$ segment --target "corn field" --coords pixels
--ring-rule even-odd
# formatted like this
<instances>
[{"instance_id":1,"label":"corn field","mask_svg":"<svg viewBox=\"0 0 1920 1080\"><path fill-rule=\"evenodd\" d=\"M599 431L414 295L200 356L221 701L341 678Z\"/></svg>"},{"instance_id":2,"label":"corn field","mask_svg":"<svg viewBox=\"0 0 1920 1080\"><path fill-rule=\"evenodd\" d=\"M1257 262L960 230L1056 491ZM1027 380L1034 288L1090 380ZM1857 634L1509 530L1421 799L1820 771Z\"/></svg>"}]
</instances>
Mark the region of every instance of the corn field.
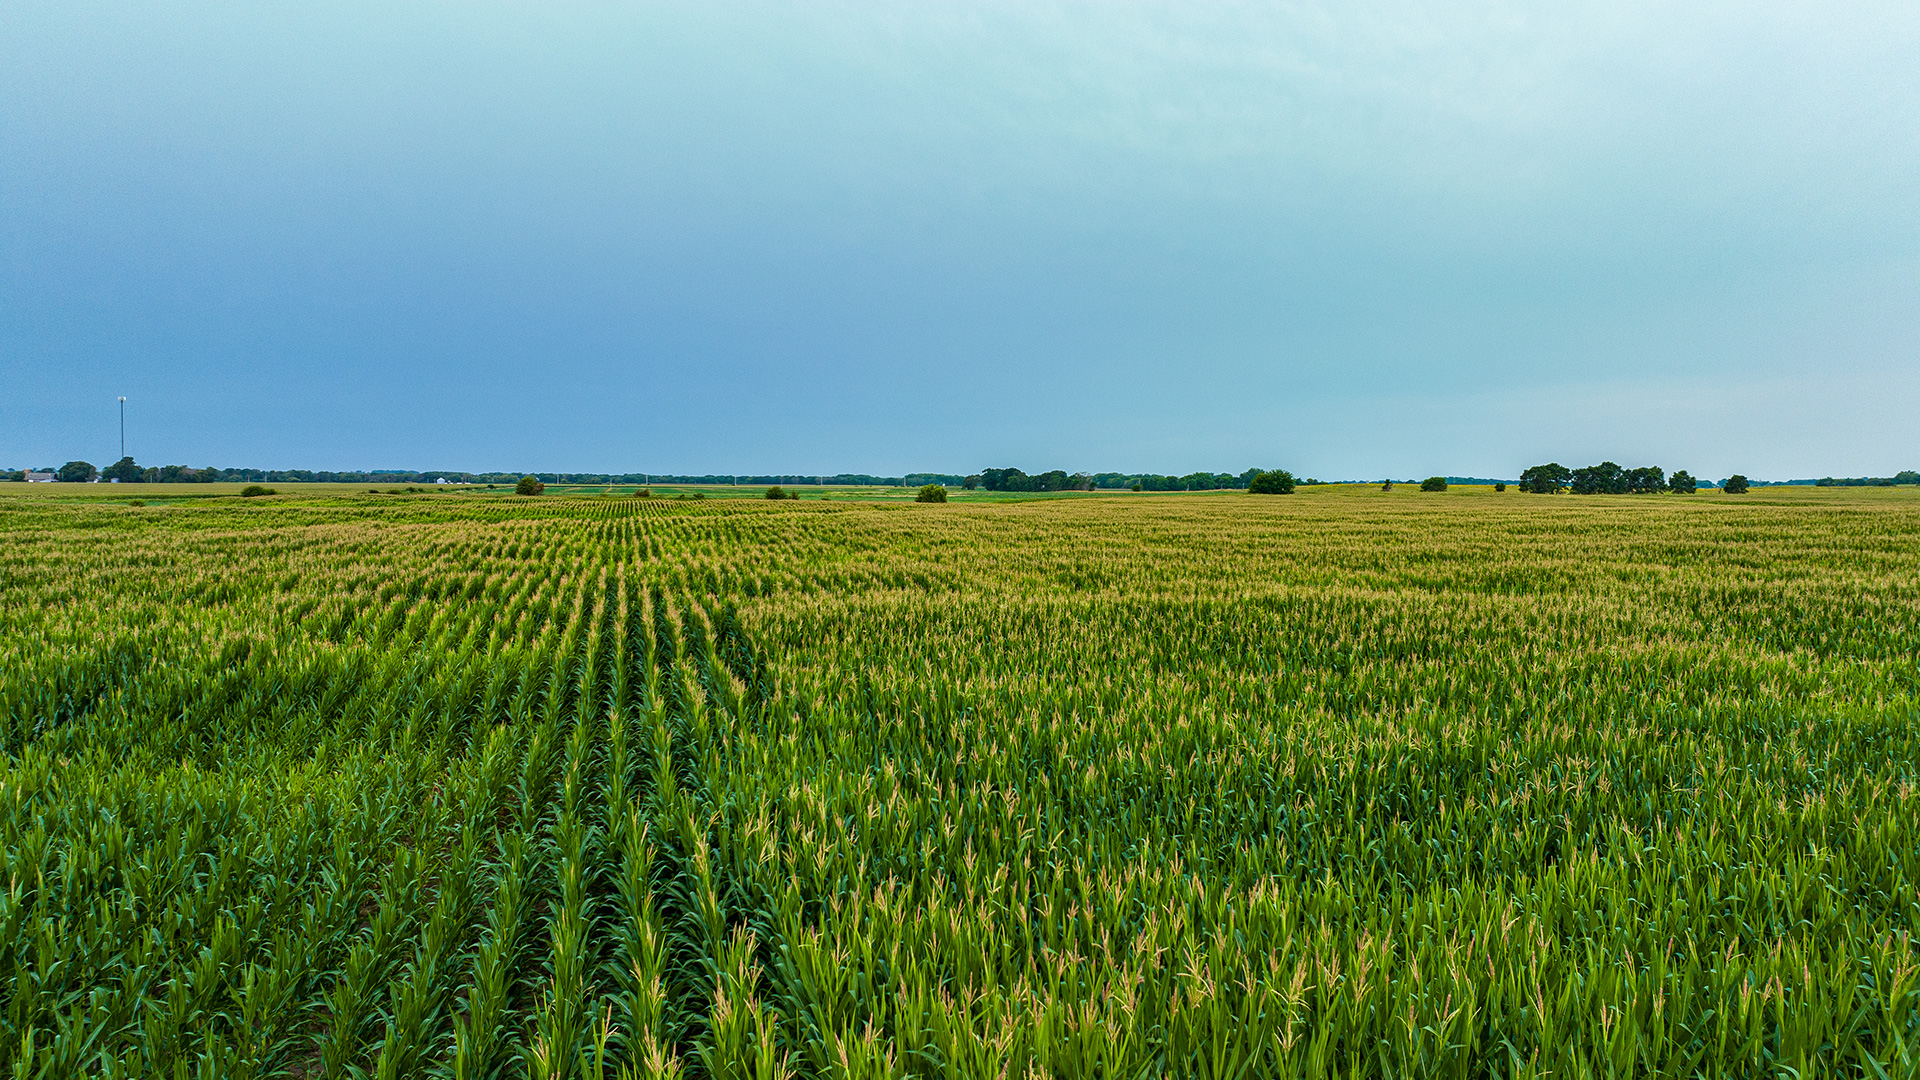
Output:
<instances>
[{"instance_id":1,"label":"corn field","mask_svg":"<svg viewBox=\"0 0 1920 1080\"><path fill-rule=\"evenodd\" d=\"M1920 499L1901 491L1824 491L1757 497L1186 496L935 505L587 498L281 497L140 508L81 498L0 497L0 979L0 1067L13 1077L576 1078L1894 1077L1920 1075Z\"/></svg>"}]
</instances>

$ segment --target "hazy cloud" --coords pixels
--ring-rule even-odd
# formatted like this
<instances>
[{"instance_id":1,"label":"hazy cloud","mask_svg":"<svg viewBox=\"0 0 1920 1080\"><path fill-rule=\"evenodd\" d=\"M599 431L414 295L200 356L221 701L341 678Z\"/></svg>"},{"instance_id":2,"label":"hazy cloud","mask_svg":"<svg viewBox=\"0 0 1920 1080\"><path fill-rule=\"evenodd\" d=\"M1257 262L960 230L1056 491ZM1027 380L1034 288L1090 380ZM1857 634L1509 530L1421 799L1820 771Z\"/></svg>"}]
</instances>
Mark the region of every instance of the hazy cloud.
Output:
<instances>
[{"instance_id":1,"label":"hazy cloud","mask_svg":"<svg viewBox=\"0 0 1920 1080\"><path fill-rule=\"evenodd\" d=\"M1544 458L1644 457L1705 475L1883 472L1920 464L1913 416L1920 284L1920 10L1910 5L881 3L102 5L7 2L0 77L0 464L38 464L112 449L113 396L128 393L139 459L253 465L705 469L1236 468L1267 461L1322 475L1507 473Z\"/></svg>"}]
</instances>

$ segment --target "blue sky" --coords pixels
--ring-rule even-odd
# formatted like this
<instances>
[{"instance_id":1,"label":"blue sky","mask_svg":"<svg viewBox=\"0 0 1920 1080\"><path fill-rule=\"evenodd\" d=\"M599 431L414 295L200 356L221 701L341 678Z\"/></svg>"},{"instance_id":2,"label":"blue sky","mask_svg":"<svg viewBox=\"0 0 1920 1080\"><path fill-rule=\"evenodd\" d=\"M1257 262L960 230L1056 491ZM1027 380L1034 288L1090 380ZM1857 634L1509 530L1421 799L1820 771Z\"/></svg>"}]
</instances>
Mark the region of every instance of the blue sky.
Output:
<instances>
[{"instance_id":1,"label":"blue sky","mask_svg":"<svg viewBox=\"0 0 1920 1080\"><path fill-rule=\"evenodd\" d=\"M142 462L278 467L810 472L1050 468L1179 472L1275 465L1318 476L1512 475L1534 461L1656 463L1711 476L1885 475L1920 459L1920 9L1911 4L916 3L114 4L0 3L0 465L25 466L117 455L116 395L129 397L129 452Z\"/></svg>"}]
</instances>

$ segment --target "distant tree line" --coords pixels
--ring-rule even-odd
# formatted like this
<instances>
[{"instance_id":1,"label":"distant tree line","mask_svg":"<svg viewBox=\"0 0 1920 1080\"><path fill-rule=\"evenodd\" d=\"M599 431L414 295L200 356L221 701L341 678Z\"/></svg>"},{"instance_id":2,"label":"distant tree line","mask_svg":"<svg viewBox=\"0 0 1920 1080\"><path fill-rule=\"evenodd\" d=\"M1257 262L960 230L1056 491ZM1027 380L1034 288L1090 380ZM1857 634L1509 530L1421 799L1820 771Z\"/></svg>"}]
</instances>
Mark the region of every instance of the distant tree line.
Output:
<instances>
[{"instance_id":1,"label":"distant tree line","mask_svg":"<svg viewBox=\"0 0 1920 1080\"><path fill-rule=\"evenodd\" d=\"M830 475L757 474L546 473L380 470L352 471L194 467L183 465L141 466L128 456L101 470L84 460L34 470L54 473L61 482L118 481L122 483L252 483L431 484L443 478L450 483L516 485L523 475L531 475L544 484L603 485L683 484L757 486L865 486L920 487L930 485L1015 492L1134 489L1140 491L1245 490L1261 469L1249 469L1239 474L1197 472L1184 475L1108 472L1092 473L1057 470L1030 475L1017 468L986 469L976 474L909 473L902 476L839 473ZM1572 470L1553 462L1524 470L1518 487L1524 492L1594 494L1690 493L1703 484L1684 469L1667 476L1658 465L1631 469L1609 462ZM1920 471L1906 470L1889 477L1826 478L1783 482L1829 487L1920 485ZM1731 476L1719 486L1734 493L1769 482ZM0 481L23 481L26 470L0 470ZM1444 477L1446 483L1492 483L1478 478ZM1319 479L1298 478L1299 485L1318 485Z\"/></svg>"},{"instance_id":2,"label":"distant tree line","mask_svg":"<svg viewBox=\"0 0 1920 1080\"><path fill-rule=\"evenodd\" d=\"M126 483L194 483L239 482L429 484L443 478L450 482L512 484L518 481L519 473L415 472L394 470L352 471L278 470L206 467L196 468L184 465L139 466L131 456L99 470L86 461L73 461L53 471L62 482L90 482L96 479ZM0 479L23 479L23 473L0 473Z\"/></svg>"},{"instance_id":3,"label":"distant tree line","mask_svg":"<svg viewBox=\"0 0 1920 1080\"><path fill-rule=\"evenodd\" d=\"M1017 468L989 468L976 475L962 478L962 486L967 489L981 488L990 491L1028 492L1077 491L1094 490L1095 478L1085 473L1068 474L1060 469L1030 476Z\"/></svg>"},{"instance_id":4,"label":"distant tree line","mask_svg":"<svg viewBox=\"0 0 1920 1080\"><path fill-rule=\"evenodd\" d=\"M566 485L684 484L758 486L774 485L893 486L919 486L930 483L960 485L964 478L957 474L911 474L893 477L858 474L811 475L793 474L718 474L684 475L637 473L548 473L380 470L360 471L194 467L179 465L142 467L129 456L102 470L82 460L38 471L57 472L62 482L90 482L96 478L131 483L211 483L216 482L384 484L431 484L442 478L451 483L516 485L523 475L532 475L542 483ZM0 480L24 480L24 470L0 471Z\"/></svg>"},{"instance_id":5,"label":"distant tree line","mask_svg":"<svg viewBox=\"0 0 1920 1080\"><path fill-rule=\"evenodd\" d=\"M0 482L25 482L28 472L52 474L56 481L64 483L88 483L100 478L101 474L92 464L84 461L71 461L60 467L45 466L28 470L0 470Z\"/></svg>"},{"instance_id":6,"label":"distant tree line","mask_svg":"<svg viewBox=\"0 0 1920 1080\"><path fill-rule=\"evenodd\" d=\"M1628 469L1610 461L1605 462L1572 470L1557 463L1532 466L1521 473L1519 487L1522 492L1538 494L1556 494L1569 491L1575 494L1644 494L1667 493L1692 494L1701 485L1687 470L1678 470L1669 477L1659 465Z\"/></svg>"},{"instance_id":7,"label":"distant tree line","mask_svg":"<svg viewBox=\"0 0 1920 1080\"><path fill-rule=\"evenodd\" d=\"M1920 485L1920 471L1907 470L1890 477L1867 477L1845 478L1824 477L1814 481L1815 485L1825 487L1880 486L1884 487L1909 484Z\"/></svg>"},{"instance_id":8,"label":"distant tree line","mask_svg":"<svg viewBox=\"0 0 1920 1080\"><path fill-rule=\"evenodd\" d=\"M1030 475L1017 468L987 469L975 474L909 473L899 476L842 473L829 475L787 474L547 473L385 470L334 471L326 470L195 467L184 465L141 466L129 456L101 470L82 460L38 471L56 472L65 482L89 482L97 478L128 483L323 483L389 485L432 484L443 478L450 483L515 486L527 474L546 485L735 485L743 487L852 486L923 487L929 485L1014 492L1118 490L1154 491L1245 490L1262 469L1252 468L1237 474L1198 472L1183 475L1110 472L1092 473L1056 470ZM0 471L0 481L25 479L24 471ZM1297 484L1319 484L1319 480L1299 477Z\"/></svg>"},{"instance_id":9,"label":"distant tree line","mask_svg":"<svg viewBox=\"0 0 1920 1080\"><path fill-rule=\"evenodd\" d=\"M1182 475L1143 474L1111 472L1092 473L1078 472L1070 474L1060 470L1030 475L1017 468L985 469L963 480L961 485L969 490L979 488L991 491L1031 492L1109 490L1162 491L1244 490L1265 470L1253 468L1238 474L1199 472ZM1317 480L1301 479L1293 482L1315 485Z\"/></svg>"}]
</instances>

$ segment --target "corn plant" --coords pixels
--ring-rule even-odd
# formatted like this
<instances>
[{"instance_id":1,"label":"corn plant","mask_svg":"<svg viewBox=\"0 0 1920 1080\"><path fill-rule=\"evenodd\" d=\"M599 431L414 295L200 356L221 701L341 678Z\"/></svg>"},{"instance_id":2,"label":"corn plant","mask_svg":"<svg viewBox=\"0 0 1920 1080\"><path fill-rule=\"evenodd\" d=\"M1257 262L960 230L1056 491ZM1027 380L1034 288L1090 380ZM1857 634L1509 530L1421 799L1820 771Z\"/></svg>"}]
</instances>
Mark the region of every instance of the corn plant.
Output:
<instances>
[{"instance_id":1,"label":"corn plant","mask_svg":"<svg viewBox=\"0 0 1920 1080\"><path fill-rule=\"evenodd\" d=\"M1920 499L1897 489L1774 490L1748 499L1404 500L1369 490L1316 489L1279 502L1222 495L935 506L562 497L223 500L134 508L97 496L0 495L0 1069L18 1077L692 1078L1914 1076L1920 1059Z\"/></svg>"}]
</instances>

